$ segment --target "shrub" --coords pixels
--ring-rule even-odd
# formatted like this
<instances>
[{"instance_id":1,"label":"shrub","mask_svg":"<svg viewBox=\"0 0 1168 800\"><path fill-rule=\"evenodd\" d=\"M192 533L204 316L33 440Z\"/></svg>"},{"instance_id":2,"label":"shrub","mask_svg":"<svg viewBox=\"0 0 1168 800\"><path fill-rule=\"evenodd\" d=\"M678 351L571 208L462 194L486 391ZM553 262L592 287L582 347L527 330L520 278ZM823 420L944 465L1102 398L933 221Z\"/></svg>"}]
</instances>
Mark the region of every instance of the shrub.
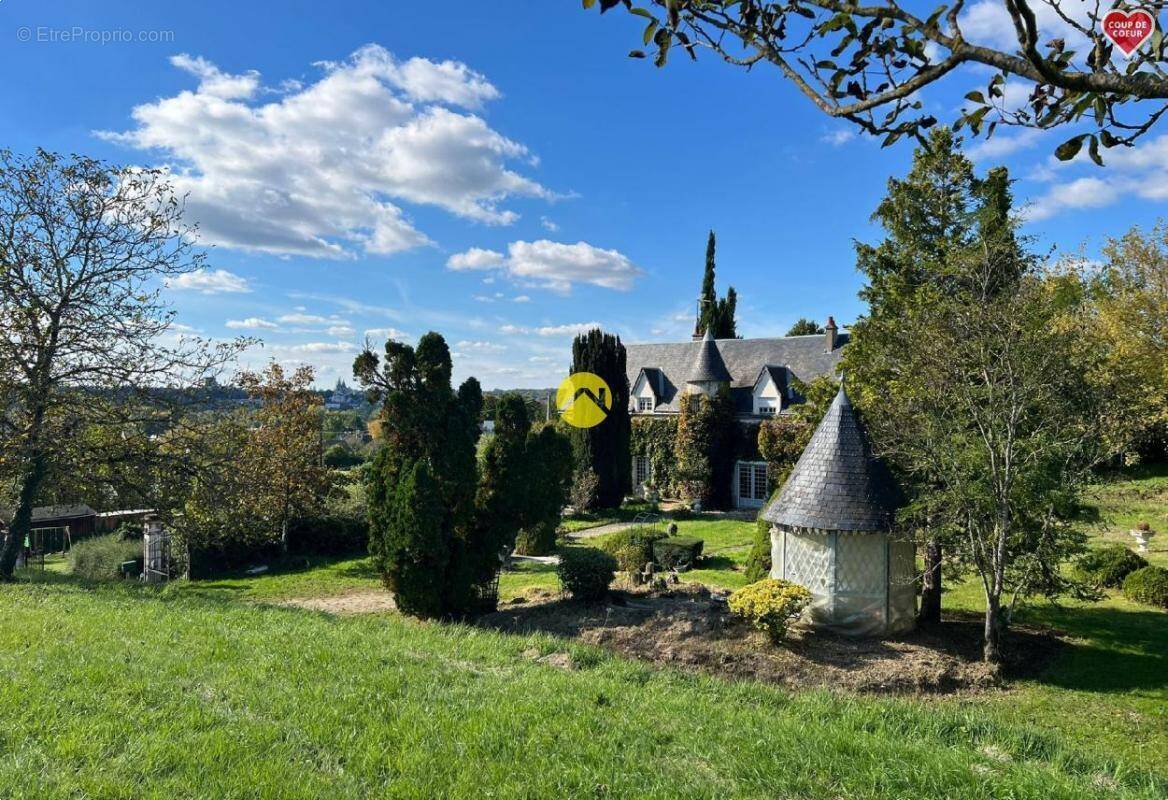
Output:
<instances>
[{"instance_id":1,"label":"shrub","mask_svg":"<svg viewBox=\"0 0 1168 800\"><path fill-rule=\"evenodd\" d=\"M347 469L363 463L364 459L344 444L338 443L331 446L324 452L323 461L326 467L337 469Z\"/></svg>"},{"instance_id":2,"label":"shrub","mask_svg":"<svg viewBox=\"0 0 1168 800\"><path fill-rule=\"evenodd\" d=\"M333 555L362 554L368 552L369 532L368 524L365 520L339 515L323 515L295 521L289 527L287 538L287 549L290 554L301 555Z\"/></svg>"},{"instance_id":3,"label":"shrub","mask_svg":"<svg viewBox=\"0 0 1168 800\"><path fill-rule=\"evenodd\" d=\"M1149 565L1147 561L1121 544L1110 544L1084 554L1077 562L1075 571L1081 579L1095 587L1119 588L1129 574Z\"/></svg>"},{"instance_id":4,"label":"shrub","mask_svg":"<svg viewBox=\"0 0 1168 800\"><path fill-rule=\"evenodd\" d=\"M631 573L640 572L653 558L653 542L666 538L664 532L646 527L633 527L613 534L607 538L603 545L604 551L613 556L620 570Z\"/></svg>"},{"instance_id":5,"label":"shrub","mask_svg":"<svg viewBox=\"0 0 1168 800\"><path fill-rule=\"evenodd\" d=\"M1124 580L1122 586L1124 594L1129 600L1168 609L1168 569L1155 566L1147 566L1130 573Z\"/></svg>"},{"instance_id":6,"label":"shrub","mask_svg":"<svg viewBox=\"0 0 1168 800\"><path fill-rule=\"evenodd\" d=\"M70 568L73 574L85 580L96 581L114 580L121 577L121 563L128 561L141 561L143 554L142 538L129 539L119 532L92 538L76 543L69 552Z\"/></svg>"},{"instance_id":7,"label":"shrub","mask_svg":"<svg viewBox=\"0 0 1168 800\"><path fill-rule=\"evenodd\" d=\"M756 523L752 547L746 562L746 577L748 581L753 582L769 577L772 569L771 523L764 519L761 508ZM764 505L763 509L769 508L780 492L781 487L773 490Z\"/></svg>"},{"instance_id":8,"label":"shrub","mask_svg":"<svg viewBox=\"0 0 1168 800\"><path fill-rule=\"evenodd\" d=\"M672 536L654 541L651 546L654 560L659 564L667 568L675 569L680 568L689 568L695 565L700 557L704 546L703 540L693 537Z\"/></svg>"},{"instance_id":9,"label":"shrub","mask_svg":"<svg viewBox=\"0 0 1168 800\"><path fill-rule=\"evenodd\" d=\"M598 505L599 480L595 472L589 468L575 471L569 491L569 500L576 513L587 513L596 509Z\"/></svg>"},{"instance_id":10,"label":"shrub","mask_svg":"<svg viewBox=\"0 0 1168 800\"><path fill-rule=\"evenodd\" d=\"M803 586L787 581L767 578L748 585L730 595L728 603L731 610L768 635L772 642L779 642L784 638L789 624L800 616L812 599L811 593Z\"/></svg>"},{"instance_id":11,"label":"shrub","mask_svg":"<svg viewBox=\"0 0 1168 800\"><path fill-rule=\"evenodd\" d=\"M604 598L615 575L617 562L610 554L594 548L568 548L561 555L556 571L564 590L577 599L588 601L596 601Z\"/></svg>"}]
</instances>

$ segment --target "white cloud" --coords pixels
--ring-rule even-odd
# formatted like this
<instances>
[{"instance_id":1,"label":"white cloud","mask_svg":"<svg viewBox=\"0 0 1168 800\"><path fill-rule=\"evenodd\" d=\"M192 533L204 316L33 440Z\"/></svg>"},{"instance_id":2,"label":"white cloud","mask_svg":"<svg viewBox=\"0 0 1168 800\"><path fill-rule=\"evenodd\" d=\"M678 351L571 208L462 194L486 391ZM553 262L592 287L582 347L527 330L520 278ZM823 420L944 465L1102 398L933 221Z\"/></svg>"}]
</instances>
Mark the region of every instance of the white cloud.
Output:
<instances>
[{"instance_id":1,"label":"white cloud","mask_svg":"<svg viewBox=\"0 0 1168 800\"><path fill-rule=\"evenodd\" d=\"M1019 50L1018 37L1011 17L1001 0L978 0L963 11L959 18L959 25L967 41L975 45L990 45L1013 52ZM1059 15L1059 11L1086 27L1091 27L1087 12L1096 7L1093 0L1062 0L1054 6L1043 2L1031 4L1036 19L1040 43L1056 37L1063 38L1071 48L1083 52L1081 45L1088 41L1074 27L1066 23Z\"/></svg>"},{"instance_id":2,"label":"white cloud","mask_svg":"<svg viewBox=\"0 0 1168 800\"><path fill-rule=\"evenodd\" d=\"M1067 209L1095 208L1110 205L1119 197L1120 193L1117 188L1103 179L1084 177L1052 187L1047 194L1039 198L1024 210L1023 214L1028 221L1037 221L1049 218Z\"/></svg>"},{"instance_id":3,"label":"white cloud","mask_svg":"<svg viewBox=\"0 0 1168 800\"><path fill-rule=\"evenodd\" d=\"M406 92L411 99L426 102L437 101L470 108L479 108L484 101L497 99L500 95L497 89L482 75L469 69L465 64L449 60L438 63L423 58L413 57L389 72L391 82Z\"/></svg>"},{"instance_id":4,"label":"white cloud","mask_svg":"<svg viewBox=\"0 0 1168 800\"><path fill-rule=\"evenodd\" d=\"M1032 148L1044 138L1044 132L1034 129L1026 128L1012 135L999 133L989 139L978 140L966 148L966 154L975 161L1000 160L1021 151Z\"/></svg>"},{"instance_id":5,"label":"white cloud","mask_svg":"<svg viewBox=\"0 0 1168 800\"><path fill-rule=\"evenodd\" d=\"M197 222L203 242L246 250L334 258L352 257L357 251L388 254L430 243L427 235L416 229L395 201L434 205L465 218L492 224L510 224L518 215L500 204L516 196L552 197L548 189L508 167L511 162L535 163L525 146L494 131L480 116L457 109L473 109L500 96L498 90L482 75L457 62L414 58L401 62L379 45L366 45L342 62L323 63L324 76L304 86L291 85L278 99L264 101L258 73L227 74L202 57L176 55L171 63L198 78L198 87L133 108L134 128L122 133L98 132L104 138L157 154L169 164L176 191L188 195L187 218Z\"/></svg>"},{"instance_id":6,"label":"white cloud","mask_svg":"<svg viewBox=\"0 0 1168 800\"><path fill-rule=\"evenodd\" d=\"M519 303L526 303L531 302L531 297L527 295L518 295L512 298L512 302Z\"/></svg>"},{"instance_id":7,"label":"white cloud","mask_svg":"<svg viewBox=\"0 0 1168 800\"><path fill-rule=\"evenodd\" d=\"M179 54L171 57L170 61L172 65L200 78L200 91L208 96L223 99L247 99L253 97L260 87L259 73L250 71L242 75L231 75L223 72L210 62L201 57L193 57L187 54Z\"/></svg>"},{"instance_id":8,"label":"white cloud","mask_svg":"<svg viewBox=\"0 0 1168 800\"><path fill-rule=\"evenodd\" d=\"M1149 201L1168 201L1168 134L1148 140L1143 140L1131 149L1119 147L1102 152L1107 166L1102 170L1093 165L1083 153L1070 162L1060 162L1051 157L1041 177L1052 181L1046 192L1035 200L1022 213L1030 222L1046 219L1068 210L1101 207L1111 205L1125 195L1132 195ZM1077 170L1090 170L1086 176L1072 178L1067 174Z\"/></svg>"},{"instance_id":9,"label":"white cloud","mask_svg":"<svg viewBox=\"0 0 1168 800\"><path fill-rule=\"evenodd\" d=\"M356 331L351 325L345 324L332 325L326 329L326 333L331 336L342 337L352 337L356 335Z\"/></svg>"},{"instance_id":10,"label":"white cloud","mask_svg":"<svg viewBox=\"0 0 1168 800\"><path fill-rule=\"evenodd\" d=\"M447 268L456 271L495 269L503 265L505 258L503 254L492 250L474 247L464 252L455 254L449 257L446 264ZM488 283L488 278L483 280Z\"/></svg>"},{"instance_id":11,"label":"white cloud","mask_svg":"<svg viewBox=\"0 0 1168 800\"><path fill-rule=\"evenodd\" d=\"M824 134L821 138L822 141L833 146L840 146L854 139L856 135L855 131L849 128L841 128Z\"/></svg>"},{"instance_id":12,"label":"white cloud","mask_svg":"<svg viewBox=\"0 0 1168 800\"><path fill-rule=\"evenodd\" d=\"M456 343L455 347L461 350L471 350L491 352L500 352L507 349L505 345L487 341L477 340L461 340Z\"/></svg>"},{"instance_id":13,"label":"white cloud","mask_svg":"<svg viewBox=\"0 0 1168 800\"><path fill-rule=\"evenodd\" d=\"M241 320L229 320L224 324L228 329L247 330L276 330L280 327L275 323L265 319L256 317L251 317Z\"/></svg>"},{"instance_id":14,"label":"white cloud","mask_svg":"<svg viewBox=\"0 0 1168 800\"><path fill-rule=\"evenodd\" d=\"M390 339L402 342L408 341L413 338L407 333L392 327L384 328L371 328L364 331L365 337L376 342L383 342Z\"/></svg>"},{"instance_id":15,"label":"white cloud","mask_svg":"<svg viewBox=\"0 0 1168 800\"><path fill-rule=\"evenodd\" d=\"M170 289L195 291L207 295L226 293L246 293L251 291L245 279L225 270L210 270L201 268L175 277L166 283Z\"/></svg>"},{"instance_id":16,"label":"white cloud","mask_svg":"<svg viewBox=\"0 0 1168 800\"><path fill-rule=\"evenodd\" d=\"M474 248L450 257L447 263L448 268L456 270L477 269L501 269L512 278L524 284L565 293L569 292L573 284L588 284L622 291L631 289L634 281L643 272L623 254L616 250L601 249L583 241L571 244L539 240L534 242L518 241L510 243L506 257L495 251Z\"/></svg>"},{"instance_id":17,"label":"white cloud","mask_svg":"<svg viewBox=\"0 0 1168 800\"><path fill-rule=\"evenodd\" d=\"M499 330L505 334L532 334L542 337L563 337L574 336L598 328L603 329L604 325L598 321L534 327L521 326L510 324L501 326Z\"/></svg>"},{"instance_id":18,"label":"white cloud","mask_svg":"<svg viewBox=\"0 0 1168 800\"><path fill-rule=\"evenodd\" d=\"M540 225L546 230L552 233L554 233L558 231L560 227L558 224L546 216L540 216Z\"/></svg>"},{"instance_id":19,"label":"white cloud","mask_svg":"<svg viewBox=\"0 0 1168 800\"><path fill-rule=\"evenodd\" d=\"M322 316L298 312L281 315L277 321L287 324L302 325L321 325L330 323L330 319Z\"/></svg>"},{"instance_id":20,"label":"white cloud","mask_svg":"<svg viewBox=\"0 0 1168 800\"><path fill-rule=\"evenodd\" d=\"M349 353L356 352L357 348L352 344L345 342L311 342L290 346L288 349L293 352L300 353L320 354L331 353Z\"/></svg>"}]
</instances>

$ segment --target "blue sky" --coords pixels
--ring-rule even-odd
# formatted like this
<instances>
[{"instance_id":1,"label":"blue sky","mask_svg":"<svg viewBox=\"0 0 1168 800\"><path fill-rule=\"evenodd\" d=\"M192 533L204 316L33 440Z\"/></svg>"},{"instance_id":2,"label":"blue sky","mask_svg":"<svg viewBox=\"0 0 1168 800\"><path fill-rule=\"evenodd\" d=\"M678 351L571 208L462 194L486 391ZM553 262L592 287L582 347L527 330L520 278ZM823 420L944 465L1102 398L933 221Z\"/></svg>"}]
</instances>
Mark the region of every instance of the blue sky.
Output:
<instances>
[{"instance_id":1,"label":"blue sky","mask_svg":"<svg viewBox=\"0 0 1168 800\"><path fill-rule=\"evenodd\" d=\"M626 57L641 29L629 15L583 12L576 0L487 3L332 2L152 4L0 0L1 145L23 152L38 146L129 163L171 166L211 247L209 272L167 290L183 325L208 336L257 335L266 342L251 358L314 363L323 385L345 375L363 338L441 331L451 343L459 376L475 373L487 388L555 385L567 369L571 333L595 321L632 342L684 338L691 326L708 228L718 231L719 290L732 283L740 294L740 331L748 336L779 335L800 315L848 322L862 311L851 243L879 237L868 220L891 175L904 174L912 149L907 143L886 149L820 114L788 84L763 68L747 75L707 57L695 65L678 58L664 71ZM1168 137L1157 134L1100 170L1088 164L1057 165L1049 154L1062 137L1006 133L973 150L980 167L1008 164L1040 247L1095 256L1104 237L1156 221L1167 195ZM923 92L923 101L944 119L985 76L971 69ZM1003 35L994 0L972 3L970 25L990 39Z\"/></svg>"}]
</instances>

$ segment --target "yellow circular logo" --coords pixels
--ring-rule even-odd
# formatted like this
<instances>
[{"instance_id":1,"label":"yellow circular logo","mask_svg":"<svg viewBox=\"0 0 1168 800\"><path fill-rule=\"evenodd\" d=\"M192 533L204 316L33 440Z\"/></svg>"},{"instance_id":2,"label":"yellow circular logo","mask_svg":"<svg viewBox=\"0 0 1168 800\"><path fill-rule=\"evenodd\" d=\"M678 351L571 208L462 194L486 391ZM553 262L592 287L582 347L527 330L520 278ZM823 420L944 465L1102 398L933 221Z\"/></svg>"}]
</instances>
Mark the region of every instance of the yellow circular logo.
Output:
<instances>
[{"instance_id":1,"label":"yellow circular logo","mask_svg":"<svg viewBox=\"0 0 1168 800\"><path fill-rule=\"evenodd\" d=\"M558 387L556 403L563 419L570 424L579 428L590 428L601 423L612 409L612 394L607 384L601 377L589 372L577 372L568 376Z\"/></svg>"}]
</instances>

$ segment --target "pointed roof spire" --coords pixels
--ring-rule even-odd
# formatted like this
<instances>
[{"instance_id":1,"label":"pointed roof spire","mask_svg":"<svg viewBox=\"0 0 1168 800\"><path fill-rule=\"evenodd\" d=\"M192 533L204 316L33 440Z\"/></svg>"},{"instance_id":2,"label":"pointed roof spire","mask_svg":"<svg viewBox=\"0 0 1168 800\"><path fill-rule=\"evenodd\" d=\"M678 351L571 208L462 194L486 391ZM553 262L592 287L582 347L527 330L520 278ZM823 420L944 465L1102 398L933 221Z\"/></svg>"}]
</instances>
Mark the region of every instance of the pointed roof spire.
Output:
<instances>
[{"instance_id":1,"label":"pointed roof spire","mask_svg":"<svg viewBox=\"0 0 1168 800\"><path fill-rule=\"evenodd\" d=\"M895 512L901 503L901 494L885 464L872 455L870 443L841 382L839 391L775 501L764 510L762 517L770 522L787 526L835 531L882 531L891 527Z\"/></svg>"},{"instance_id":2,"label":"pointed roof spire","mask_svg":"<svg viewBox=\"0 0 1168 800\"><path fill-rule=\"evenodd\" d=\"M696 357L687 380L692 383L715 381L730 382L731 377L719 350L711 330L708 326L698 348Z\"/></svg>"}]
</instances>

